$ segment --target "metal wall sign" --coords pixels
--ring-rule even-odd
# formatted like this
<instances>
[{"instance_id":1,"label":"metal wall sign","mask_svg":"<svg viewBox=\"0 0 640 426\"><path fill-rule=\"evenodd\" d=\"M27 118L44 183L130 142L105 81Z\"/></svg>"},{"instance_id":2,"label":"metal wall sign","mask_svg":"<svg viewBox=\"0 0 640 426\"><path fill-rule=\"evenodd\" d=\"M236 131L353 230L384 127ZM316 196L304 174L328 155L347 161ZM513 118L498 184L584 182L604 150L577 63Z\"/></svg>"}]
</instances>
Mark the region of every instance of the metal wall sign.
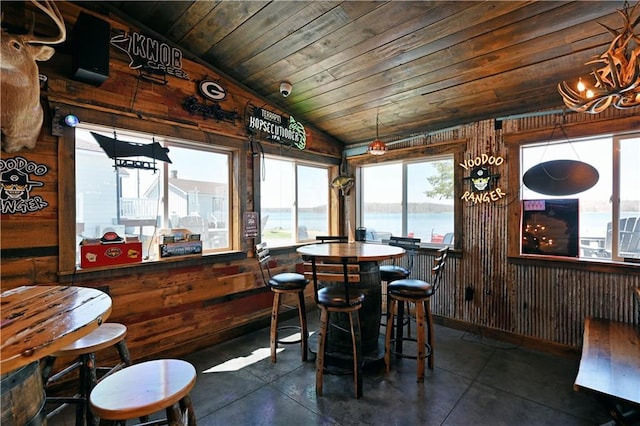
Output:
<instances>
[{"instance_id":1,"label":"metal wall sign","mask_svg":"<svg viewBox=\"0 0 640 426\"><path fill-rule=\"evenodd\" d=\"M225 88L218 82L206 78L198 83L198 88L201 95L206 101L203 103L198 101L197 96L191 96L186 99L183 105L190 115L198 114L205 118L212 118L221 121L225 121L233 123L240 118L237 112L223 109L218 102L224 100L227 94ZM205 102L208 100L213 102L210 104Z\"/></svg>"},{"instance_id":2,"label":"metal wall sign","mask_svg":"<svg viewBox=\"0 0 640 426\"><path fill-rule=\"evenodd\" d=\"M470 158L459 164L465 171L469 171L471 175L462 178L470 182L471 188L462 195L461 199L475 204L496 202L507 194L501 188L497 186L497 181L501 175L493 172L494 168L503 164L504 158L500 156L496 156L483 154L475 158Z\"/></svg>"},{"instance_id":3,"label":"metal wall sign","mask_svg":"<svg viewBox=\"0 0 640 426\"><path fill-rule=\"evenodd\" d=\"M136 70L145 71L152 74L169 75L186 80L190 79L182 67L182 63L183 55L181 50L168 44L135 32L123 33L113 36L110 41L111 45L127 54L130 59L129 67Z\"/></svg>"},{"instance_id":4,"label":"metal wall sign","mask_svg":"<svg viewBox=\"0 0 640 426\"><path fill-rule=\"evenodd\" d=\"M41 210L49 205L41 196L31 194L32 189L36 187L41 187L45 184L40 181L31 180L31 175L42 176L48 172L48 167L42 164L38 164L19 156L12 158L0 160L0 209L2 214L8 214L19 213L24 214Z\"/></svg>"},{"instance_id":5,"label":"metal wall sign","mask_svg":"<svg viewBox=\"0 0 640 426\"><path fill-rule=\"evenodd\" d=\"M200 103L195 96L191 96L186 99L183 105L185 109L192 115L198 114L205 118L212 118L221 121L227 121L232 123L239 119L238 114L236 111L223 110L217 102L210 104Z\"/></svg>"},{"instance_id":6,"label":"metal wall sign","mask_svg":"<svg viewBox=\"0 0 640 426\"><path fill-rule=\"evenodd\" d=\"M302 151L306 146L306 132L303 125L295 120L292 116L286 118L276 113L250 105L247 108L247 113L245 117L247 128L251 133L256 134L262 139L288 146L294 146Z\"/></svg>"},{"instance_id":7,"label":"metal wall sign","mask_svg":"<svg viewBox=\"0 0 640 426\"><path fill-rule=\"evenodd\" d=\"M201 94L205 99L216 102L224 100L226 97L226 91L222 85L219 82L205 79L205 80L200 81L198 87Z\"/></svg>"}]
</instances>

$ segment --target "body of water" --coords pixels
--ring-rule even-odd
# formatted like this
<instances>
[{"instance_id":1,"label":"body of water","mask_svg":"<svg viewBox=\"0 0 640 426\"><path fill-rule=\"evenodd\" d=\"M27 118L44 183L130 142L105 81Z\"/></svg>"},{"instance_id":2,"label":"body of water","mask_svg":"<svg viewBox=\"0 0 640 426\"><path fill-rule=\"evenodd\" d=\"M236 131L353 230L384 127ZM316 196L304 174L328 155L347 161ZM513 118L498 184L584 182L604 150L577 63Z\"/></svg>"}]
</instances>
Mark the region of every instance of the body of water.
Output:
<instances>
[{"instance_id":1,"label":"body of water","mask_svg":"<svg viewBox=\"0 0 640 426\"><path fill-rule=\"evenodd\" d=\"M427 242L431 240L431 234L443 235L453 231L453 219L450 213L415 213L408 216L408 233ZM607 224L611 222L611 215L607 212L592 213L582 213L580 217L580 238L605 238L607 231ZM361 225L369 231L373 230L379 233L388 233L394 235L401 235L401 214L368 214L365 223ZM264 211L262 217L262 225L264 229L280 229L287 232L291 232L293 218L291 214L271 211ZM328 234L327 226L324 215L316 213L302 213L299 219L299 226L305 226L310 235ZM631 217L640 216L638 212L623 212L620 217ZM265 224L265 218L268 214L268 217Z\"/></svg>"}]
</instances>

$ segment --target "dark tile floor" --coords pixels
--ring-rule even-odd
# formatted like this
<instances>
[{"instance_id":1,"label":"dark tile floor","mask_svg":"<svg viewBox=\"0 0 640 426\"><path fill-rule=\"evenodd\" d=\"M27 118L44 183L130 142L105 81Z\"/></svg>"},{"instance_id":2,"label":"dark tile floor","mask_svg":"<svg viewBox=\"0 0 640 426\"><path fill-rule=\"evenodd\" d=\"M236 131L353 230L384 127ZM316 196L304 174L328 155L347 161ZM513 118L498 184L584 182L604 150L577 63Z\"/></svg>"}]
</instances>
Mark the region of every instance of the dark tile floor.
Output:
<instances>
[{"instance_id":1,"label":"dark tile floor","mask_svg":"<svg viewBox=\"0 0 640 426\"><path fill-rule=\"evenodd\" d=\"M314 361L302 362L298 345L284 345L278 355L278 362L274 364L269 361L268 328L191 354L183 358L195 366L198 373L196 386L191 394L199 425L243 426L248 425L429 425L460 426L475 425L593 425L607 423L607 415L591 396L574 391L572 387L579 361L534 351L457 330L435 326L436 349L435 370L428 370L424 383L416 383L415 359L393 359L391 373L385 375L383 367L368 368L364 377L364 396L357 401L353 396L353 381L350 375L325 375L323 397L316 397ZM49 425L73 425L72 415L68 412L49 420ZM311 330L317 329L317 311L308 314Z\"/></svg>"}]
</instances>

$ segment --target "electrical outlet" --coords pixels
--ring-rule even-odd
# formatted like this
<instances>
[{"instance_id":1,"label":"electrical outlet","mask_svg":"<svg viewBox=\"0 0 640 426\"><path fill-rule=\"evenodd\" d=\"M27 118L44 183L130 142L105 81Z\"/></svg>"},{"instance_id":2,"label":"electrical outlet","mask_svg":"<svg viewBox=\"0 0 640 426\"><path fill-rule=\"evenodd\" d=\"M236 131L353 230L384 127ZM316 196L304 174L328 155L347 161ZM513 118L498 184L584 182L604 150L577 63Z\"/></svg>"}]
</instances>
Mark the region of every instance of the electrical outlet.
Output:
<instances>
[{"instance_id":1,"label":"electrical outlet","mask_svg":"<svg viewBox=\"0 0 640 426\"><path fill-rule=\"evenodd\" d=\"M465 288L465 301L469 301L473 300L474 295L474 291L473 287L469 286Z\"/></svg>"}]
</instances>

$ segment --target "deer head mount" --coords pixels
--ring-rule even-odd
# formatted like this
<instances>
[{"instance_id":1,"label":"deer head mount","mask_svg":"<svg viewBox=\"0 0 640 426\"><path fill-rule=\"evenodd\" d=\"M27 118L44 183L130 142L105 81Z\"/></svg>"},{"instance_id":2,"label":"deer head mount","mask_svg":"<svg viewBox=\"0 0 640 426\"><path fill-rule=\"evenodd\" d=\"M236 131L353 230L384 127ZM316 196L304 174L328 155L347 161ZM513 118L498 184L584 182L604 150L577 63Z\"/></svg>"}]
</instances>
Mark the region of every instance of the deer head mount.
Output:
<instances>
[{"instance_id":1,"label":"deer head mount","mask_svg":"<svg viewBox=\"0 0 640 426\"><path fill-rule=\"evenodd\" d=\"M33 30L35 18L29 33L22 35L10 34L3 29L1 36L0 56L1 72L1 119L2 149L8 153L18 151L24 148L34 148L43 123L43 112L40 102L40 87L38 66L35 61L45 61L51 58L55 51L52 47L46 45L62 43L66 38L66 29L62 15L53 1L46 0L42 2L31 0L34 5L52 19L60 33L53 37L36 37Z\"/></svg>"}]
</instances>

